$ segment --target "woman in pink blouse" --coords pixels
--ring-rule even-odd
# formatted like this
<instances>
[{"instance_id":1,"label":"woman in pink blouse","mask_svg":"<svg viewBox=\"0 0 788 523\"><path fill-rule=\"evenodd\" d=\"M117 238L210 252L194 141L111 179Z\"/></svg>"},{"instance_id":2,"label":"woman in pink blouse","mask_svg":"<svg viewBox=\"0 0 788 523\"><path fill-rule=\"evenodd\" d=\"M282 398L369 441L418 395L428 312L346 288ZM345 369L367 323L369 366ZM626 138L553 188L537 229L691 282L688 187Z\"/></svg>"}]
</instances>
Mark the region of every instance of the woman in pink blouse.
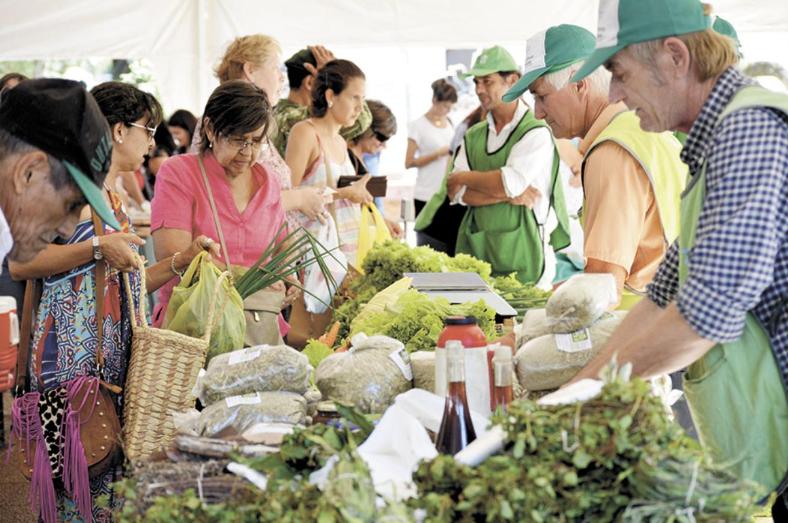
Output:
<instances>
[{"instance_id":1,"label":"woman in pink blouse","mask_svg":"<svg viewBox=\"0 0 788 523\"><path fill-rule=\"evenodd\" d=\"M200 166L202 162L216 207L229 258L225 261L223 252L219 262L249 268L273 241L285 220L285 214L281 201L281 189L277 177L256 160L267 135L271 108L264 90L248 82L232 81L221 84L209 97L202 120L200 152L170 158L161 167L157 175L156 193L152 203L151 224L157 259L188 247L193 238L202 234L218 240L221 235L215 224L210 199ZM160 303L154 315L154 324L161 324L174 284L170 283L159 292ZM285 307L294 300L299 290L291 286L279 307ZM264 341L247 339L247 345Z\"/></svg>"}]
</instances>

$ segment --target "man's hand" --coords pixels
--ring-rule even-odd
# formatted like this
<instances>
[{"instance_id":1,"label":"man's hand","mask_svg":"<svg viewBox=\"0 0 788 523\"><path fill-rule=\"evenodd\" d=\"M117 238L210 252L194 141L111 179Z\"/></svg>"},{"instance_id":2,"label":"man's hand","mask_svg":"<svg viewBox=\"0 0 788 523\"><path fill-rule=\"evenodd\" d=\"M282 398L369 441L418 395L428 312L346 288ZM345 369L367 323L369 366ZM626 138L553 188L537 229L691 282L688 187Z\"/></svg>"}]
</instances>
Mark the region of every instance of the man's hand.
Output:
<instances>
[{"instance_id":1,"label":"man's hand","mask_svg":"<svg viewBox=\"0 0 788 523\"><path fill-rule=\"evenodd\" d=\"M137 255L128 244L142 246L146 242L135 234L129 233L112 233L100 237L99 242L99 248L106 262L113 268L123 272L129 272L138 268Z\"/></svg>"},{"instance_id":2,"label":"man's hand","mask_svg":"<svg viewBox=\"0 0 788 523\"><path fill-rule=\"evenodd\" d=\"M312 76L316 76L318 71L327 63L335 59L335 57L333 53L321 45L314 46L309 46L309 48L315 58L316 66L307 63L303 64L305 68Z\"/></svg>"},{"instance_id":3,"label":"man's hand","mask_svg":"<svg viewBox=\"0 0 788 523\"><path fill-rule=\"evenodd\" d=\"M525 191L518 196L509 200L512 205L520 205L525 206L532 209L538 202L542 195L541 195L540 191L532 186L529 186Z\"/></svg>"},{"instance_id":4,"label":"man's hand","mask_svg":"<svg viewBox=\"0 0 788 523\"><path fill-rule=\"evenodd\" d=\"M384 219L387 227L390 233L393 238L400 239L403 237L403 233L402 229L397 222L389 219Z\"/></svg>"},{"instance_id":5,"label":"man's hand","mask_svg":"<svg viewBox=\"0 0 788 523\"><path fill-rule=\"evenodd\" d=\"M465 178L464 179L465 172L457 172L449 175L447 179L447 188L448 196L450 200L454 200L455 197L460 188L466 185Z\"/></svg>"}]
</instances>

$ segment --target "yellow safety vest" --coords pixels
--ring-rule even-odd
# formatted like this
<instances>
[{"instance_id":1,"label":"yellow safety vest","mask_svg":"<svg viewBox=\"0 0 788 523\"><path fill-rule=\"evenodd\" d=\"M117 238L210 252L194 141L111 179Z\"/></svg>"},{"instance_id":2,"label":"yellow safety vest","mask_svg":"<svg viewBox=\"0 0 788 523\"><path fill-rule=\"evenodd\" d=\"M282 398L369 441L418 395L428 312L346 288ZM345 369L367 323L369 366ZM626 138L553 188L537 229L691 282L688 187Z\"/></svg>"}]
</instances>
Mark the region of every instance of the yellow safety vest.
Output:
<instances>
[{"instance_id":1,"label":"yellow safety vest","mask_svg":"<svg viewBox=\"0 0 788 523\"><path fill-rule=\"evenodd\" d=\"M681 144L671 132L654 133L643 131L640 126L639 119L633 111L624 111L615 116L608 125L597 137L585 153L583 160L583 167L587 158L598 145L607 141L615 142L633 156L647 175L656 199L657 207L667 246L678 237L680 220L679 215L681 196L688 174L688 168L680 159ZM619 309L629 310L643 297L630 289L624 291Z\"/></svg>"}]
</instances>

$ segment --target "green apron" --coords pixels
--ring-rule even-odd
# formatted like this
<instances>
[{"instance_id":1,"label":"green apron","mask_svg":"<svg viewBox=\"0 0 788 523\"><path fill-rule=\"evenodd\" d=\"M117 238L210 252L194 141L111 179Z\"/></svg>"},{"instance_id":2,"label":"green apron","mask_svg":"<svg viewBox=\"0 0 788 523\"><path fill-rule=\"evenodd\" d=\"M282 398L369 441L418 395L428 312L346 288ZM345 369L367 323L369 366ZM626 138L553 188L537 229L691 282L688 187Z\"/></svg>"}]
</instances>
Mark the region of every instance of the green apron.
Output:
<instances>
[{"instance_id":1,"label":"green apron","mask_svg":"<svg viewBox=\"0 0 788 523\"><path fill-rule=\"evenodd\" d=\"M536 283L544 273L543 225L539 224L533 211L525 206L498 203L479 207L469 207L460 225L457 239L456 252L469 254L491 264L493 276L516 273L517 279L523 283ZM499 169L505 165L512 148L517 143L531 130L546 126L545 122L534 117L530 109L521 119L503 146L494 152L487 152L488 122L483 121L470 128L465 136L465 149L470 171L489 171ZM568 220L562 185L558 171L560 161L557 150L553 144L554 154L551 176L551 192L550 205L555 211L559 223L551 235L550 243L556 251L564 248L570 244Z\"/></svg>"},{"instance_id":2,"label":"green apron","mask_svg":"<svg viewBox=\"0 0 788 523\"><path fill-rule=\"evenodd\" d=\"M788 401L767 333L752 313L748 313L744 331L740 339L734 342L718 344L688 368L684 376L684 390L701 443L715 463L727 466L738 476L756 481L770 490L776 490L788 471ZM697 179L693 179L683 195L681 205L681 225L679 237L679 281L682 285L688 275L688 258L692 256L698 219L705 199L706 185L706 166L704 165ZM741 106L742 101L737 94L719 119Z\"/></svg>"}]
</instances>

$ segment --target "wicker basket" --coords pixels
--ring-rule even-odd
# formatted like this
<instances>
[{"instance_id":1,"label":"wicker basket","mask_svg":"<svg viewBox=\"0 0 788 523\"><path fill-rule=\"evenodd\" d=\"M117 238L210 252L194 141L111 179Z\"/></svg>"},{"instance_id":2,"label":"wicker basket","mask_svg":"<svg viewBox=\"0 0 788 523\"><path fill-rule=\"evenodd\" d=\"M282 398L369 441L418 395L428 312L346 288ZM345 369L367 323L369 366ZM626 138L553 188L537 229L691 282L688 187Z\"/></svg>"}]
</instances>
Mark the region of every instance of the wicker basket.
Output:
<instances>
[{"instance_id":1,"label":"wicker basket","mask_svg":"<svg viewBox=\"0 0 788 523\"><path fill-rule=\"evenodd\" d=\"M142 265L140 270L142 297L139 301L139 313L134 315L132 294L127 273L123 275L128 299L132 329L131 355L125 384L122 434L124 450L127 458L132 461L144 459L168 445L176 434L171 413L193 408L195 401L192 392L199 372L205 362L215 315L218 296L224 280L230 273L223 273L218 280L209 311L205 332L202 338L196 338L172 331L150 327L147 322L145 306L145 271Z\"/></svg>"}]
</instances>

